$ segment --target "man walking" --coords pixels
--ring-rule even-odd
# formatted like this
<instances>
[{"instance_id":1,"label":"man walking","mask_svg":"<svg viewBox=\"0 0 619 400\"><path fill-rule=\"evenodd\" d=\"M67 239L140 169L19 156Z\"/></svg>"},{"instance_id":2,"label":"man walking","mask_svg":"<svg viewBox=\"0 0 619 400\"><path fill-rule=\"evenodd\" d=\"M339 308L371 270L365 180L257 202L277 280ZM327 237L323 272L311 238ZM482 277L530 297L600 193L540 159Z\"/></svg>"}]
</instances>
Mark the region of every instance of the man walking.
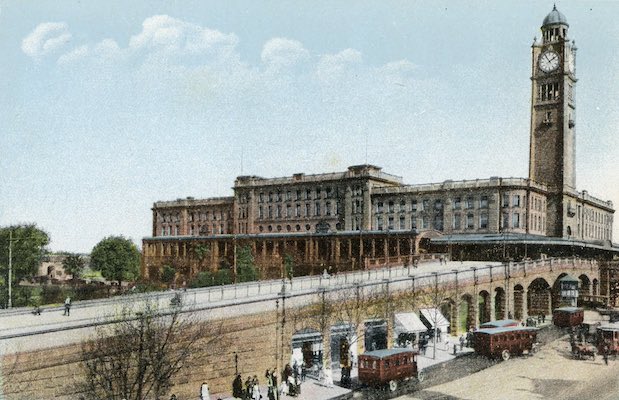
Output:
<instances>
[{"instance_id":1,"label":"man walking","mask_svg":"<svg viewBox=\"0 0 619 400\"><path fill-rule=\"evenodd\" d=\"M206 382L203 382L200 389L200 400L210 400L210 397L209 388Z\"/></svg>"},{"instance_id":2,"label":"man walking","mask_svg":"<svg viewBox=\"0 0 619 400\"><path fill-rule=\"evenodd\" d=\"M64 306L64 311L63 315L68 316L70 316L71 298L69 296L65 299Z\"/></svg>"}]
</instances>

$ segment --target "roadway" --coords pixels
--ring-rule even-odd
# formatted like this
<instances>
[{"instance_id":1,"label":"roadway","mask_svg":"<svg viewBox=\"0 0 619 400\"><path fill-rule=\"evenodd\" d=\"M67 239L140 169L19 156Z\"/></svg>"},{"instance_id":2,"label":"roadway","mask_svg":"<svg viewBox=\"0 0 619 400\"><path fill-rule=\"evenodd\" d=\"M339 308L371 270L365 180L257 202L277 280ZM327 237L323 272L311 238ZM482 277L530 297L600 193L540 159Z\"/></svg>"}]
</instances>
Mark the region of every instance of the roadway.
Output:
<instances>
[{"instance_id":1,"label":"roadway","mask_svg":"<svg viewBox=\"0 0 619 400\"><path fill-rule=\"evenodd\" d=\"M125 307L134 312L140 311L146 302L156 304L162 312L170 310L171 300L176 293L181 293L184 310L196 313L200 319L218 319L275 310L275 300L282 297L283 287L289 306L306 304L315 300L314 296L322 290L335 290L357 285L374 286L388 282L393 291L409 288L414 278L418 287L432 284L440 278L442 283L457 271L463 275L470 274L474 268L478 274L492 266L502 265L498 262L448 262L442 263L438 261L421 263L418 268L408 267L395 267L345 273L329 276L298 277L291 280L273 280L205 288L123 295L111 298L76 302L72 304L70 316L63 316L64 306L43 307L41 315L34 315L31 308L20 308L0 310L0 354L32 350L54 346L65 345L81 341L92 334L95 326L114 322L120 310Z\"/></svg>"}]
</instances>

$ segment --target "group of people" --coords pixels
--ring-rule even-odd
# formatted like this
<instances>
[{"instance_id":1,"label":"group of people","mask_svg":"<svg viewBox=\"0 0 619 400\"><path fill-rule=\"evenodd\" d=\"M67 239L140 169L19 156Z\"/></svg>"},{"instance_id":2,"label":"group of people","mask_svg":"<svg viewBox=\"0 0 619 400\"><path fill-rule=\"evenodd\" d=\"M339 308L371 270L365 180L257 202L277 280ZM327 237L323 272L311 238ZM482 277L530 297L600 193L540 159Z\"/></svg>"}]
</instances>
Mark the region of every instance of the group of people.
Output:
<instances>
[{"instance_id":1,"label":"group of people","mask_svg":"<svg viewBox=\"0 0 619 400\"><path fill-rule=\"evenodd\" d=\"M301 365L294 361L293 367L287 364L282 373L280 386L278 386L278 380L275 369L271 370L267 369L265 373L265 377L267 384L267 389L266 398L269 400L279 400L283 395L296 396L301 393L301 383L304 377ZM257 376L248 376L244 383L242 379L241 374L237 374L232 384L232 393L233 397L245 400L259 400L264 398L260 390L259 381Z\"/></svg>"}]
</instances>

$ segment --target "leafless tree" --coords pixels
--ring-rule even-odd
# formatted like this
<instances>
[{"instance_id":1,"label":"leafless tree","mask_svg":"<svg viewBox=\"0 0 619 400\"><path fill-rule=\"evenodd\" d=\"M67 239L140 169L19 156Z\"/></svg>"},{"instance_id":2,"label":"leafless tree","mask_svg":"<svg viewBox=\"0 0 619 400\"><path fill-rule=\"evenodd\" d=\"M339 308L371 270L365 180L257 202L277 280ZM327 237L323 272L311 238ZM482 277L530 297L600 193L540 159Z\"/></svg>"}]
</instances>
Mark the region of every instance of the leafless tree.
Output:
<instances>
[{"instance_id":1,"label":"leafless tree","mask_svg":"<svg viewBox=\"0 0 619 400\"><path fill-rule=\"evenodd\" d=\"M84 343L82 350L84 375L83 394L90 399L121 400L162 399L169 391L176 374L184 368L189 367L193 354L198 351L198 340L207 337L213 337L214 332L209 332L200 325L191 314L183 313L182 307L174 307L167 311L159 310L154 304L148 303L137 313L128 306L123 307L118 316L115 323L98 325L92 339Z\"/></svg>"}]
</instances>

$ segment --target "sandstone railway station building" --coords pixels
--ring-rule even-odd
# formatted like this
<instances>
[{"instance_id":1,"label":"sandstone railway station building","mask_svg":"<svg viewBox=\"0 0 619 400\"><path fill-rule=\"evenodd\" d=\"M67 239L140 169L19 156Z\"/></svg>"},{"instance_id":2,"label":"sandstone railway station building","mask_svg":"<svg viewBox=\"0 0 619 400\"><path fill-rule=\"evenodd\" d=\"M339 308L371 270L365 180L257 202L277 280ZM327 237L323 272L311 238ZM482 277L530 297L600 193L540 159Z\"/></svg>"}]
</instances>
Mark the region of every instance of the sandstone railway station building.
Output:
<instances>
[{"instance_id":1,"label":"sandstone railway station building","mask_svg":"<svg viewBox=\"0 0 619 400\"><path fill-rule=\"evenodd\" d=\"M378 265L406 265L436 254L453 259L525 259L546 255L591 257L611 259L618 249L612 244L613 204L576 189L575 156L575 88L577 80L575 67L576 45L568 36L569 25L564 15L554 8L543 21L541 38L532 44L531 110L529 178L492 178L427 184L405 184L401 177L384 172L380 167L368 164L352 166L342 172L311 174L298 173L283 178L265 178L257 176L238 176L234 183L232 196L202 199L188 198L153 203L152 237L143 238L143 277L154 277L165 263L192 275L204 267L212 270L235 265L237 246L249 246L265 278L283 276L283 258L288 256L293 258L300 274L318 273L327 268L338 270L363 269ZM195 248L205 246L208 254L198 259Z\"/></svg>"}]
</instances>

